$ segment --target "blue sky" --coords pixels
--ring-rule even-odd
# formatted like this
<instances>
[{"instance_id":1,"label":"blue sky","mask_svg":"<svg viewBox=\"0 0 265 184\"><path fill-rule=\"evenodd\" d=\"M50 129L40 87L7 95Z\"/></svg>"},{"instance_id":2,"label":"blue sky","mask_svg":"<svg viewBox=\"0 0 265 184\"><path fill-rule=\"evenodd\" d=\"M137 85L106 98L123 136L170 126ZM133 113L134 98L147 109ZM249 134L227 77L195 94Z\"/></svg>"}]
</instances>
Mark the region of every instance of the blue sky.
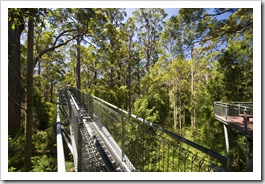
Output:
<instances>
[{"instance_id":1,"label":"blue sky","mask_svg":"<svg viewBox=\"0 0 265 184\"><path fill-rule=\"evenodd\" d=\"M172 15L177 15L179 10L179 8L166 8L164 9L165 11L168 15L165 20L169 19ZM135 8L126 8L125 10L127 14L127 18L126 16L125 21L130 17L132 16L132 12L137 9ZM226 19L231 13L226 13L220 16L217 16L218 21L219 20L222 19ZM212 9L208 9L209 14L210 13L215 13L213 12L214 10Z\"/></svg>"},{"instance_id":2,"label":"blue sky","mask_svg":"<svg viewBox=\"0 0 265 184\"><path fill-rule=\"evenodd\" d=\"M168 15L166 18L166 20L172 16L173 15L177 15L179 10L178 8L166 8L164 9L165 11ZM132 12L137 8L126 8L125 10L127 14L127 17L125 18L126 20L130 17L132 16Z\"/></svg>"}]
</instances>

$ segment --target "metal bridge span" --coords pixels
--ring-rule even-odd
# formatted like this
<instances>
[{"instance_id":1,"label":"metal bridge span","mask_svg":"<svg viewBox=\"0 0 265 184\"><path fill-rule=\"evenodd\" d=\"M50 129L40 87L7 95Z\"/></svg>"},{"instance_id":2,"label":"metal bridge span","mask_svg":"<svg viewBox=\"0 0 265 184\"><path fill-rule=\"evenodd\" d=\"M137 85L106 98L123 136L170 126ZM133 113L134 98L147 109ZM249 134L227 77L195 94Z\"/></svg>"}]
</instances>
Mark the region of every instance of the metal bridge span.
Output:
<instances>
[{"instance_id":1,"label":"metal bridge span","mask_svg":"<svg viewBox=\"0 0 265 184\"><path fill-rule=\"evenodd\" d=\"M134 172L138 171L143 172L157 172L161 171L168 172L190 172L223 171L229 168L229 163L227 158L215 152L186 139L159 126L127 112L101 99L82 92L76 88L68 88L64 87L59 92L57 107L57 154L58 172L66 172L65 164L64 149L63 145L67 145L73 156L75 172L103 172L107 171L114 172Z\"/></svg>"}]
</instances>

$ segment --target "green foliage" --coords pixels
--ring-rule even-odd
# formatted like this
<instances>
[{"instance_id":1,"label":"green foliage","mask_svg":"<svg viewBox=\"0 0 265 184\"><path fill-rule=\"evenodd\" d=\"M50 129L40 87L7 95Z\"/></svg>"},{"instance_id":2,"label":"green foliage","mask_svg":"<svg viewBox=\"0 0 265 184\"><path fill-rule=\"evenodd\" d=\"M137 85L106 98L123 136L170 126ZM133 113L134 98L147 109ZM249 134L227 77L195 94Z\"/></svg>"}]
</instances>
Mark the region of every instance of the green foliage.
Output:
<instances>
[{"instance_id":1,"label":"green foliage","mask_svg":"<svg viewBox=\"0 0 265 184\"><path fill-rule=\"evenodd\" d=\"M10 172L14 172L23 171L23 167L24 163L23 159L24 155L24 137L22 136L18 136L17 138L13 139L10 136L8 139L8 171Z\"/></svg>"},{"instance_id":2,"label":"green foliage","mask_svg":"<svg viewBox=\"0 0 265 184\"><path fill-rule=\"evenodd\" d=\"M225 148L222 124L215 120L213 109L214 101L253 101L253 10L245 8L227 8L205 9L198 8L180 9L177 15L170 18L165 22L166 15L164 9L157 8L151 9L138 9L133 12L133 16L126 20L126 12L119 8L75 8L71 9L34 9L35 33L34 39L36 43L34 49L36 55L43 53L36 64L36 71L34 75L34 132L33 139L34 151L32 159L33 171L54 171L56 162L55 135L56 102L57 89L67 82L74 86L78 84L76 61L80 59L81 88L123 109L128 109L135 114L181 135L202 145L225 155ZM8 138L9 148L9 171L22 171L23 161L23 135L15 139ZM234 159L233 166L234 170L243 170L244 163L241 155L245 155L244 140L237 132L231 131L232 158ZM8 11L9 19L12 23L11 28L23 27L24 22L29 18L29 9L21 9L13 8ZM26 74L27 40L23 40L21 47L21 63L22 85L25 86ZM149 154L153 163L161 164L159 158L152 158L155 154L152 149ZM74 166L69 161L67 168L71 170ZM153 140L154 145L158 144L159 140ZM23 103L27 95L23 95ZM62 46L69 41L69 45ZM48 48L55 47L47 52ZM9 50L13 48L10 44ZM76 53L80 51L80 56Z\"/></svg>"},{"instance_id":3,"label":"green foliage","mask_svg":"<svg viewBox=\"0 0 265 184\"><path fill-rule=\"evenodd\" d=\"M56 158L52 157L48 157L47 155L42 155L40 156L36 156L32 157L32 164L33 164L32 168L32 172L54 172L58 169L55 166L57 165L53 163L56 163Z\"/></svg>"}]
</instances>

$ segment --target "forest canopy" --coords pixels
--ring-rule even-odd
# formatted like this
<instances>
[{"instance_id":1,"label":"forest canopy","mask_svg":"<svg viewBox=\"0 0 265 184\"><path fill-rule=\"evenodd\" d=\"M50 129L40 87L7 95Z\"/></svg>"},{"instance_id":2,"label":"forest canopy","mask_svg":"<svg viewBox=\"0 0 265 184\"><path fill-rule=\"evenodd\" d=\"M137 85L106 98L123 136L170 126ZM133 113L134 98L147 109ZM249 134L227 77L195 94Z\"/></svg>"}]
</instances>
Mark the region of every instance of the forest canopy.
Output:
<instances>
[{"instance_id":1,"label":"forest canopy","mask_svg":"<svg viewBox=\"0 0 265 184\"><path fill-rule=\"evenodd\" d=\"M231 102L236 101L253 102L253 8L214 8L210 9L196 8L180 8L172 16L168 16L164 8L143 8L135 9L129 18L126 9L120 8L60 8L56 9L40 8L29 9L25 8L9 8L8 13L8 122L9 148L9 171L56 171L55 118L58 90L66 83L105 100L119 107L157 124L204 146L225 154L224 136L222 126L214 119L213 105L215 101ZM232 165L240 171L240 153L244 146L243 141L231 141L234 157L239 160Z\"/></svg>"}]
</instances>

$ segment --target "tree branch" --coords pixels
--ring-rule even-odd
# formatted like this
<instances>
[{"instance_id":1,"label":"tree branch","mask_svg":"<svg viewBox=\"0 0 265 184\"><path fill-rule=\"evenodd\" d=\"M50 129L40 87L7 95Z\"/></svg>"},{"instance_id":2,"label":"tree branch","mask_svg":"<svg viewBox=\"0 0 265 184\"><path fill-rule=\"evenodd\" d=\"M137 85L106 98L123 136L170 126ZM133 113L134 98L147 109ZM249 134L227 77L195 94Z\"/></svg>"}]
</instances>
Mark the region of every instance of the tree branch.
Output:
<instances>
[{"instance_id":1,"label":"tree branch","mask_svg":"<svg viewBox=\"0 0 265 184\"><path fill-rule=\"evenodd\" d=\"M54 50L57 49L57 48L67 44L68 43L74 39L80 36L79 34L66 41L63 43L56 45L60 37L64 36L65 33L77 31L78 30L68 30L64 31L57 36L54 42L52 47L48 48L46 48L40 52L36 58L34 60L33 68L35 67L39 59L46 53Z\"/></svg>"}]
</instances>

